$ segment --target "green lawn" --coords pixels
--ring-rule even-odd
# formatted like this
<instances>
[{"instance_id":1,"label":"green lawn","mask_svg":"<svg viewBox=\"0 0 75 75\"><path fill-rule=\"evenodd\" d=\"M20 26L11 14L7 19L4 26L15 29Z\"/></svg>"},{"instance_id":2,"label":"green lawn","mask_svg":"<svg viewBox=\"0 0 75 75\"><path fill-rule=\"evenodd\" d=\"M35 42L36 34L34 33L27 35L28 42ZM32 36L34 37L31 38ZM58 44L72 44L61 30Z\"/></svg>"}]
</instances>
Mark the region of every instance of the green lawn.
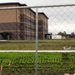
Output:
<instances>
[{"instance_id":1,"label":"green lawn","mask_svg":"<svg viewBox=\"0 0 75 75\"><path fill-rule=\"evenodd\" d=\"M39 75L44 75L42 74L47 75L62 75L66 72L73 72L75 69L75 53L46 53L42 52L44 53L38 53L38 71ZM35 53L31 52L33 53L16 52L18 53L14 52L3 52L5 53L1 52L0 53L0 65L4 66L3 67L3 70L2 75L34 75L35 73ZM9 64L10 62L10 66Z\"/></svg>"},{"instance_id":2,"label":"green lawn","mask_svg":"<svg viewBox=\"0 0 75 75\"><path fill-rule=\"evenodd\" d=\"M71 49L75 49L75 40L73 39L69 40L39 40L38 42L38 46L39 50L62 50L64 46L66 47L70 47L71 45ZM0 41L0 50L35 50L35 43L36 45L35 41L30 41L32 40L27 41L23 40L17 40L19 41L15 40L14 41L12 40L10 41Z\"/></svg>"}]
</instances>

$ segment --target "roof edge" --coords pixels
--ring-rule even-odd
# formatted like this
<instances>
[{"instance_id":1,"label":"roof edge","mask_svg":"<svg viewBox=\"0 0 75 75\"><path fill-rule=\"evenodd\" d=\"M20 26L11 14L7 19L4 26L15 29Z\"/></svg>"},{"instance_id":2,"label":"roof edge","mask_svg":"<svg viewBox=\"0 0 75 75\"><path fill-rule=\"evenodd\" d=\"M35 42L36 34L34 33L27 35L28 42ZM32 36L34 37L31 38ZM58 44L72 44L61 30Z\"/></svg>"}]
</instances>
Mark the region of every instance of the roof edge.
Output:
<instances>
[{"instance_id":1,"label":"roof edge","mask_svg":"<svg viewBox=\"0 0 75 75\"><path fill-rule=\"evenodd\" d=\"M48 19L49 19L45 13L44 12L40 12L37 14L42 14Z\"/></svg>"},{"instance_id":2,"label":"roof edge","mask_svg":"<svg viewBox=\"0 0 75 75\"><path fill-rule=\"evenodd\" d=\"M20 6L28 6L26 4L22 4L18 2L9 2L5 3L0 3L0 5L6 5L4 4L8 5L12 4L10 5L15 4L16 4Z\"/></svg>"}]
</instances>

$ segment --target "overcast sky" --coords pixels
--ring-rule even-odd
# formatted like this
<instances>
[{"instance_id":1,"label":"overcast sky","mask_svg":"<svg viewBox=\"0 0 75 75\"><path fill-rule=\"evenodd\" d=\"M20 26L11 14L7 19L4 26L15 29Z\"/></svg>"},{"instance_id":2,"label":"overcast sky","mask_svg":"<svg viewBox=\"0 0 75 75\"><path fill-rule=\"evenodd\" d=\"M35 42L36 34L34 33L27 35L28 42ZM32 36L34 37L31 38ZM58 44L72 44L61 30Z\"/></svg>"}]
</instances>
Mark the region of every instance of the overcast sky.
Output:
<instances>
[{"instance_id":1,"label":"overcast sky","mask_svg":"<svg viewBox=\"0 0 75 75\"><path fill-rule=\"evenodd\" d=\"M58 32L62 31L66 31L68 33L75 32L75 6L73 9L72 7L70 8L65 9L67 8L60 9L58 8L54 8L50 9L52 8L48 9L50 8L46 9L41 9L42 11L46 13L46 14L49 18L48 25L48 32L51 33L57 34ZM11 2L18 2L27 4L29 6L37 6L44 5L42 6L47 5L52 5L57 4L55 5L64 4L75 4L75 0L0 0L0 3Z\"/></svg>"},{"instance_id":2,"label":"overcast sky","mask_svg":"<svg viewBox=\"0 0 75 75\"><path fill-rule=\"evenodd\" d=\"M59 4L74 4L75 2L75 0L0 0L0 2L18 2L25 3L30 6L39 5L46 5Z\"/></svg>"}]
</instances>

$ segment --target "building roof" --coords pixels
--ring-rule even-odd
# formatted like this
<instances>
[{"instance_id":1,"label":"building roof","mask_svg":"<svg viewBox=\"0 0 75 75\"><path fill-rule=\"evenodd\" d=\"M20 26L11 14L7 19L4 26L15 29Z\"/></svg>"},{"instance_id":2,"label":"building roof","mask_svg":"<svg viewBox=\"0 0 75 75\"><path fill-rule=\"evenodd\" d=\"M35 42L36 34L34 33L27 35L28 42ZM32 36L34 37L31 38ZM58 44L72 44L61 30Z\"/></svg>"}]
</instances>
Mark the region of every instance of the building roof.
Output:
<instances>
[{"instance_id":1,"label":"building roof","mask_svg":"<svg viewBox=\"0 0 75 75\"><path fill-rule=\"evenodd\" d=\"M0 3L0 5L13 5L24 6L28 6L26 4L22 4L18 2L9 2L7 3ZM48 19L49 19L45 13L44 12L40 12L37 14L42 14ZM35 13L31 8L27 8L34 13L35 15Z\"/></svg>"},{"instance_id":2,"label":"building roof","mask_svg":"<svg viewBox=\"0 0 75 75\"><path fill-rule=\"evenodd\" d=\"M0 5L15 5L16 4L20 6L28 6L26 4L22 4L18 2L10 2L6 3L0 3Z\"/></svg>"},{"instance_id":3,"label":"building roof","mask_svg":"<svg viewBox=\"0 0 75 75\"><path fill-rule=\"evenodd\" d=\"M42 14L48 19L49 19L45 13L44 12L40 12L37 14Z\"/></svg>"},{"instance_id":4,"label":"building roof","mask_svg":"<svg viewBox=\"0 0 75 75\"><path fill-rule=\"evenodd\" d=\"M13 5L24 6L28 6L26 4L22 4L18 2L9 2L7 3L0 3L0 5ZM27 8L34 13L35 13L31 8Z\"/></svg>"}]
</instances>

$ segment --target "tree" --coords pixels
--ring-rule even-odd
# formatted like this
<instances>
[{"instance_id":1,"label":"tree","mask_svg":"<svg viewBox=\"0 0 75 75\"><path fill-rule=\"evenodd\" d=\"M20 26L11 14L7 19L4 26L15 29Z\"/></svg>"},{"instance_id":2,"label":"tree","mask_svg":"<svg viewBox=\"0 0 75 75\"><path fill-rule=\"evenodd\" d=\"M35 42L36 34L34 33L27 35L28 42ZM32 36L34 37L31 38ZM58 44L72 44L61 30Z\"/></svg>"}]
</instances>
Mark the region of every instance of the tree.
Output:
<instances>
[{"instance_id":1,"label":"tree","mask_svg":"<svg viewBox=\"0 0 75 75\"><path fill-rule=\"evenodd\" d=\"M65 32L64 30L63 35L66 35L66 31Z\"/></svg>"},{"instance_id":2,"label":"tree","mask_svg":"<svg viewBox=\"0 0 75 75\"><path fill-rule=\"evenodd\" d=\"M58 35L62 35L64 33L60 32L59 31Z\"/></svg>"},{"instance_id":3,"label":"tree","mask_svg":"<svg viewBox=\"0 0 75 75\"><path fill-rule=\"evenodd\" d=\"M72 32L71 35L72 38L74 38L75 36L74 32Z\"/></svg>"},{"instance_id":4,"label":"tree","mask_svg":"<svg viewBox=\"0 0 75 75\"><path fill-rule=\"evenodd\" d=\"M64 32L59 32L58 35L66 35L66 34L65 30Z\"/></svg>"}]
</instances>

